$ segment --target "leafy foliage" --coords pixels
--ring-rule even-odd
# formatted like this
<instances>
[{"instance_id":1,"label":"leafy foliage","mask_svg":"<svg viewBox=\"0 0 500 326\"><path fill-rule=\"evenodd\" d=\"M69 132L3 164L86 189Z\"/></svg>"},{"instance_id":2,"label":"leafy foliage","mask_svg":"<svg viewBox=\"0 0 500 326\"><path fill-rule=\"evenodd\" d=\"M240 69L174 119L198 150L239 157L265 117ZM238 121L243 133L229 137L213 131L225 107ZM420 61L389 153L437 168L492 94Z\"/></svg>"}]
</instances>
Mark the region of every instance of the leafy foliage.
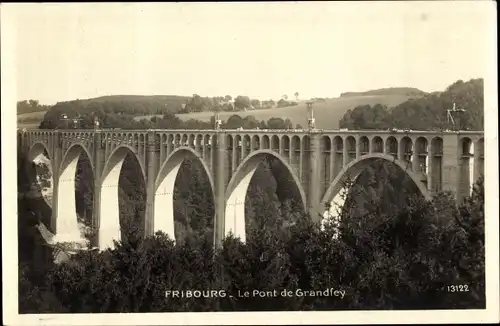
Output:
<instances>
[{"instance_id":1,"label":"leafy foliage","mask_svg":"<svg viewBox=\"0 0 500 326\"><path fill-rule=\"evenodd\" d=\"M391 88L384 88L362 92L347 92L341 93L340 97L357 96L370 96L391 95L398 95L421 96L426 94L426 93L416 88L404 87L393 87Z\"/></svg>"},{"instance_id":2,"label":"leafy foliage","mask_svg":"<svg viewBox=\"0 0 500 326\"><path fill-rule=\"evenodd\" d=\"M215 250L207 238L189 235L184 242L176 244L161 232L149 238L134 241L122 240L113 251L79 253L66 263L48 267L45 278L39 278L37 285L25 276L21 277L20 289L24 302L23 311L82 312L117 312L287 310L358 309L418 309L485 308L484 257L484 187L481 179L476 185L473 195L458 207L447 193L440 193L430 202L418 199L397 214L383 214L373 211L362 216L343 219L339 227L340 237L333 237L336 230L328 225L322 229L303 213L291 222L287 212L280 214L278 209L260 218L259 223L249 226L246 244L232 237L226 238L221 250ZM204 290L199 298L165 297L165 291ZM328 292L331 288L344 291L344 296L305 296L300 294L310 290ZM452 293L446 290L447 285L467 284L469 291ZM282 296L282 290L291 291L291 296ZM209 294L209 290L216 290L219 295ZM38 305L43 300L45 308Z\"/></svg>"},{"instance_id":3,"label":"leafy foliage","mask_svg":"<svg viewBox=\"0 0 500 326\"><path fill-rule=\"evenodd\" d=\"M410 99L398 105L390 110L386 107L380 105L370 106L371 105L359 106L346 112L340 122L340 128L359 129L380 129L395 128L419 130L441 130L450 128L447 116L447 109L452 109L454 102L457 108L466 110L460 118L459 127L462 130L483 130L484 126L484 83L483 79L471 79L470 81L464 82L460 80L449 86L444 92L430 93L417 98Z\"/></svg>"},{"instance_id":4,"label":"leafy foliage","mask_svg":"<svg viewBox=\"0 0 500 326\"><path fill-rule=\"evenodd\" d=\"M26 100L22 101L18 101L17 104L17 114L23 114L37 112L42 112L47 110L51 107L50 106L44 105L39 104L39 101L35 100Z\"/></svg>"}]
</instances>

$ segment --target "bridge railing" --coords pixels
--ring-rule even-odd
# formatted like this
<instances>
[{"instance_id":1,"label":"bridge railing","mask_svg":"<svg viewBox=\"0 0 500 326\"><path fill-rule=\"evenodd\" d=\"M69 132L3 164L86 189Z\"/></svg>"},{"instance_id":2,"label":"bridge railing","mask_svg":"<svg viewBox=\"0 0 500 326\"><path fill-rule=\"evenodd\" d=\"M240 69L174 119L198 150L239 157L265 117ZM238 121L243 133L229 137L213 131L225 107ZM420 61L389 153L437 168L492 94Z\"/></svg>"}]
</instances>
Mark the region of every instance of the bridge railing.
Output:
<instances>
[{"instance_id":1,"label":"bridge railing","mask_svg":"<svg viewBox=\"0 0 500 326\"><path fill-rule=\"evenodd\" d=\"M266 129L132 129L110 128L101 128L99 129L17 129L18 132L53 132L82 133L105 132L145 132L149 131L158 132L174 132L183 133L202 132L211 132L215 133L220 132L272 132L280 133L284 132L299 133L368 133L403 133L426 134L482 134L485 132L481 130L462 130L458 131L442 130L408 130L398 129L394 130L380 129L367 130L349 129Z\"/></svg>"}]
</instances>

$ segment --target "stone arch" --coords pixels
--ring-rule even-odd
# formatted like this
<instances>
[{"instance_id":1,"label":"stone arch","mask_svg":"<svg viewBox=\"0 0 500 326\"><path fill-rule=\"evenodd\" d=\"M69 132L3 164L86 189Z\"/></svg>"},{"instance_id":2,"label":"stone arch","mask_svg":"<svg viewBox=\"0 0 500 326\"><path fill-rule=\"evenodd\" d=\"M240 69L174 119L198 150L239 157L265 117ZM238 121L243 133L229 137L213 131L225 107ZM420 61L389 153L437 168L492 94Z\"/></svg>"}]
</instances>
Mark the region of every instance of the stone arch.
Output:
<instances>
[{"instance_id":1,"label":"stone arch","mask_svg":"<svg viewBox=\"0 0 500 326\"><path fill-rule=\"evenodd\" d=\"M164 135L156 134L155 135L155 146L157 146L157 148L161 148L162 144L163 137L162 136Z\"/></svg>"},{"instance_id":2,"label":"stone arch","mask_svg":"<svg viewBox=\"0 0 500 326\"><path fill-rule=\"evenodd\" d=\"M367 136L361 136L359 139L359 143L360 151L361 155L365 155L369 153L370 151L370 142Z\"/></svg>"},{"instance_id":3,"label":"stone arch","mask_svg":"<svg viewBox=\"0 0 500 326\"><path fill-rule=\"evenodd\" d=\"M428 141L426 137L419 137L415 140L414 149L414 156L417 166L416 170L425 174L427 174L428 170L429 160L429 145Z\"/></svg>"},{"instance_id":4,"label":"stone arch","mask_svg":"<svg viewBox=\"0 0 500 326\"><path fill-rule=\"evenodd\" d=\"M482 137L478 139L476 147L477 149L478 154L479 152L479 156L484 156L484 137L483 139Z\"/></svg>"},{"instance_id":5,"label":"stone arch","mask_svg":"<svg viewBox=\"0 0 500 326\"><path fill-rule=\"evenodd\" d=\"M474 168L474 181L475 183L480 176L484 176L484 159L485 155L484 138L480 137L477 141L475 145L475 152L474 154L477 158L474 163L475 164L476 164Z\"/></svg>"},{"instance_id":6,"label":"stone arch","mask_svg":"<svg viewBox=\"0 0 500 326\"><path fill-rule=\"evenodd\" d=\"M473 143L470 137L462 137L460 140L460 154L463 155L471 155L472 153L473 145L472 145Z\"/></svg>"},{"instance_id":7,"label":"stone arch","mask_svg":"<svg viewBox=\"0 0 500 326\"><path fill-rule=\"evenodd\" d=\"M247 191L254 173L265 158L269 156L272 156L280 161L283 167L290 173L299 192L304 210L306 212L306 196L300 181L294 172L291 166L287 163L285 159L275 152L270 150L259 150L251 153L240 165L233 175L228 185L225 196L226 201L225 214L225 235L232 233L243 241L246 239L245 216L245 204Z\"/></svg>"},{"instance_id":8,"label":"stone arch","mask_svg":"<svg viewBox=\"0 0 500 326\"><path fill-rule=\"evenodd\" d=\"M43 155L45 151L49 160L52 161L52 159L50 156L50 152L47 147L45 143L41 141L37 141L29 148L28 155L28 160L29 162L33 162L39 155Z\"/></svg>"},{"instance_id":9,"label":"stone arch","mask_svg":"<svg viewBox=\"0 0 500 326\"><path fill-rule=\"evenodd\" d=\"M59 169L59 178L57 195L58 211L56 223L56 235L57 241L66 242L77 242L82 244L86 242L84 235L80 231L78 224L78 219L76 207L76 198L75 194L76 188L76 176L78 163L82 155L86 155L90 162L93 181L94 175L94 167L91 156L87 148L81 144L75 143L68 148L63 157Z\"/></svg>"},{"instance_id":10,"label":"stone arch","mask_svg":"<svg viewBox=\"0 0 500 326\"><path fill-rule=\"evenodd\" d=\"M280 140L278 136L277 135L273 135L271 138L271 149L272 149L278 152L280 151Z\"/></svg>"},{"instance_id":11,"label":"stone arch","mask_svg":"<svg viewBox=\"0 0 500 326\"><path fill-rule=\"evenodd\" d=\"M310 150L311 146L311 140L309 136L308 135L304 135L301 139L301 147L302 151L307 152Z\"/></svg>"},{"instance_id":12,"label":"stone arch","mask_svg":"<svg viewBox=\"0 0 500 326\"><path fill-rule=\"evenodd\" d=\"M47 205L51 208L53 204L52 197L54 183L54 179L51 154L45 142L37 141L29 149L26 170L32 186L36 185L36 190ZM35 164L35 173L33 176L32 164Z\"/></svg>"},{"instance_id":13,"label":"stone arch","mask_svg":"<svg viewBox=\"0 0 500 326\"><path fill-rule=\"evenodd\" d=\"M398 146L398 152L400 156L400 157L409 162L412 161L412 158L414 154L414 147L413 142L411 138L407 136L405 136L400 139Z\"/></svg>"},{"instance_id":14,"label":"stone arch","mask_svg":"<svg viewBox=\"0 0 500 326\"><path fill-rule=\"evenodd\" d=\"M341 154L342 154L344 146L344 144L343 140L341 136L335 136L333 140L334 148L335 151Z\"/></svg>"},{"instance_id":15,"label":"stone arch","mask_svg":"<svg viewBox=\"0 0 500 326\"><path fill-rule=\"evenodd\" d=\"M243 140L243 145L244 145L246 150L248 150L249 149L251 144L251 140L249 135L244 135Z\"/></svg>"},{"instance_id":16,"label":"stone arch","mask_svg":"<svg viewBox=\"0 0 500 326\"><path fill-rule=\"evenodd\" d=\"M459 182L458 199L461 200L465 197L471 194L473 186L474 177L473 172L475 167L474 166L473 154L476 149L471 138L467 137L462 137L459 142L460 144L459 149L460 161L459 166L460 172L458 178L459 178Z\"/></svg>"},{"instance_id":17,"label":"stone arch","mask_svg":"<svg viewBox=\"0 0 500 326\"><path fill-rule=\"evenodd\" d=\"M138 162L140 167L142 179L146 185L146 178L144 169L134 150L130 147L125 145L121 145L114 149L106 162L101 176L100 189L99 193L100 199L99 215L100 219L99 224L99 231L98 240L100 249L114 248L113 240L121 240L120 216L119 211L119 179L123 164L127 155L131 153Z\"/></svg>"},{"instance_id":18,"label":"stone arch","mask_svg":"<svg viewBox=\"0 0 500 326\"><path fill-rule=\"evenodd\" d=\"M300 146L301 144L299 136L295 135L291 138L293 151L298 152L300 152Z\"/></svg>"},{"instance_id":19,"label":"stone arch","mask_svg":"<svg viewBox=\"0 0 500 326\"><path fill-rule=\"evenodd\" d=\"M239 148L240 147L243 145L241 144L242 140L241 135L237 134L236 135L235 134L233 138L234 140L234 145Z\"/></svg>"},{"instance_id":20,"label":"stone arch","mask_svg":"<svg viewBox=\"0 0 500 326\"><path fill-rule=\"evenodd\" d=\"M174 135L172 134L168 134L167 139L167 149L169 152L173 149L175 145L174 140Z\"/></svg>"},{"instance_id":21,"label":"stone arch","mask_svg":"<svg viewBox=\"0 0 500 326\"><path fill-rule=\"evenodd\" d=\"M196 148L198 148L198 149L202 147L203 147L203 135L201 134L197 134L196 139Z\"/></svg>"},{"instance_id":22,"label":"stone arch","mask_svg":"<svg viewBox=\"0 0 500 326\"><path fill-rule=\"evenodd\" d=\"M354 154L356 151L356 139L352 136L347 136L345 140L345 144L347 147L347 152L350 154Z\"/></svg>"},{"instance_id":23,"label":"stone arch","mask_svg":"<svg viewBox=\"0 0 500 326\"><path fill-rule=\"evenodd\" d=\"M414 147L415 154L427 154L429 149L428 147L429 145L428 141L426 137L418 137L415 142L415 149Z\"/></svg>"},{"instance_id":24,"label":"stone arch","mask_svg":"<svg viewBox=\"0 0 500 326\"><path fill-rule=\"evenodd\" d=\"M431 139L430 151L429 155L428 164L431 169L432 174L430 182L430 190L433 192L437 192L442 190L442 167L443 159L442 161L443 149L443 138L436 136Z\"/></svg>"},{"instance_id":25,"label":"stone arch","mask_svg":"<svg viewBox=\"0 0 500 326\"><path fill-rule=\"evenodd\" d=\"M345 182L350 178L352 180L356 180L363 170L373 162L378 159L383 159L395 164L406 173L408 174L426 200L431 198L425 185L420 180L420 178L411 171L407 169L407 165L406 163L396 159L392 156L378 153L371 153L348 163L335 178L327 190L321 202L326 211L328 207L332 207L331 203L335 201L337 196L344 187ZM341 205L343 204L338 202L336 203Z\"/></svg>"},{"instance_id":26,"label":"stone arch","mask_svg":"<svg viewBox=\"0 0 500 326\"><path fill-rule=\"evenodd\" d=\"M232 150L234 146L234 139L232 135L228 134L227 136L226 134L226 146L228 150Z\"/></svg>"},{"instance_id":27,"label":"stone arch","mask_svg":"<svg viewBox=\"0 0 500 326\"><path fill-rule=\"evenodd\" d=\"M289 154L291 149L290 144L290 137L286 135L285 135L281 137L280 148L285 153Z\"/></svg>"},{"instance_id":28,"label":"stone arch","mask_svg":"<svg viewBox=\"0 0 500 326\"><path fill-rule=\"evenodd\" d=\"M92 168L92 172L94 173L94 166L92 158L93 157L90 153L88 149L83 144L79 143L74 143L67 149L63 156L60 167L59 168L59 174L60 176L65 168L66 170L68 163L69 165L76 156L77 160L83 152L86 156L90 159L90 163Z\"/></svg>"},{"instance_id":29,"label":"stone arch","mask_svg":"<svg viewBox=\"0 0 500 326\"><path fill-rule=\"evenodd\" d=\"M383 153L384 147L382 138L379 136L374 136L371 143L372 152L375 153Z\"/></svg>"},{"instance_id":30,"label":"stone arch","mask_svg":"<svg viewBox=\"0 0 500 326\"><path fill-rule=\"evenodd\" d=\"M358 145L356 139L352 136L347 136L345 139L344 147L345 146L346 146L345 151L346 149L347 157L347 162L352 162L350 161L356 160L357 151L357 147Z\"/></svg>"},{"instance_id":31,"label":"stone arch","mask_svg":"<svg viewBox=\"0 0 500 326\"><path fill-rule=\"evenodd\" d=\"M389 155L393 155L391 156L397 157L398 151L398 144L396 138L392 136L390 136L386 139L385 144L385 152Z\"/></svg>"},{"instance_id":32,"label":"stone arch","mask_svg":"<svg viewBox=\"0 0 500 326\"><path fill-rule=\"evenodd\" d=\"M443 153L443 139L440 137L434 137L431 141L431 153L434 155L442 155Z\"/></svg>"},{"instance_id":33,"label":"stone arch","mask_svg":"<svg viewBox=\"0 0 500 326\"><path fill-rule=\"evenodd\" d=\"M270 149L270 140L268 135L263 135L261 138L261 149Z\"/></svg>"},{"instance_id":34,"label":"stone arch","mask_svg":"<svg viewBox=\"0 0 500 326\"><path fill-rule=\"evenodd\" d=\"M205 133L202 137L203 141L202 140L203 144L203 147L207 147L209 145L210 141L209 142L210 138L210 135L206 134Z\"/></svg>"},{"instance_id":35,"label":"stone arch","mask_svg":"<svg viewBox=\"0 0 500 326\"><path fill-rule=\"evenodd\" d=\"M260 139L258 135L253 135L251 139L251 150L259 150L260 148Z\"/></svg>"},{"instance_id":36,"label":"stone arch","mask_svg":"<svg viewBox=\"0 0 500 326\"><path fill-rule=\"evenodd\" d=\"M321 148L322 152L331 152L332 148L332 145L331 140L329 136L324 136L322 137L321 138Z\"/></svg>"},{"instance_id":37,"label":"stone arch","mask_svg":"<svg viewBox=\"0 0 500 326\"><path fill-rule=\"evenodd\" d=\"M214 196L214 183L212 175L206 163L196 151L188 147L180 147L175 150L169 155L160 168L155 181L154 222L153 221L154 232L161 231L168 235L171 239L175 241L174 214L174 188L178 173L181 166L185 159L190 158L196 158L201 163L210 183L210 188L212 192L212 196ZM213 197L214 203L215 206L215 197ZM165 214L167 215L165 219Z\"/></svg>"}]
</instances>

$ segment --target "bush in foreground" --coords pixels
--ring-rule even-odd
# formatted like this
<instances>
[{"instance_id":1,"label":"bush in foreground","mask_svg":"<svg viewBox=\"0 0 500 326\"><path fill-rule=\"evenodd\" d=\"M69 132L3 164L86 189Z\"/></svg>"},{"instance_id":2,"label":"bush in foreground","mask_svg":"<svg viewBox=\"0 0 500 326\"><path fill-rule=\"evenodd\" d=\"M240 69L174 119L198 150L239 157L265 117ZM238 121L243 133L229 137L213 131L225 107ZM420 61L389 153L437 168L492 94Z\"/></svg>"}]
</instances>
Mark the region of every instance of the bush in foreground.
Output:
<instances>
[{"instance_id":1,"label":"bush in foreground","mask_svg":"<svg viewBox=\"0 0 500 326\"><path fill-rule=\"evenodd\" d=\"M233 237L227 237L221 250L213 250L211 242L204 237L189 236L183 243L176 245L162 233L146 239L122 242L113 251L80 253L66 263L50 268L43 286L28 285L25 279L21 280L21 290L32 294L29 299L33 306L49 297L54 298L44 310L59 312L119 312L289 310L382 309L418 309L485 308L484 253L484 186L480 179L471 197L458 207L450 195L442 192L429 202L417 200L398 214L390 215L371 213L343 220L339 226L340 237L334 236L338 230L328 225L322 229L305 217L282 228L248 230L253 234L245 244ZM212 296L205 298L165 298L165 290L210 290L225 291L226 297ZM307 290L330 290L345 291L343 296L300 296ZM450 293L450 285L466 285L468 291ZM253 290L276 291L276 295L255 296ZM291 291L291 296L281 297L282 290ZM240 297L245 291L249 291L249 297Z\"/></svg>"}]
</instances>

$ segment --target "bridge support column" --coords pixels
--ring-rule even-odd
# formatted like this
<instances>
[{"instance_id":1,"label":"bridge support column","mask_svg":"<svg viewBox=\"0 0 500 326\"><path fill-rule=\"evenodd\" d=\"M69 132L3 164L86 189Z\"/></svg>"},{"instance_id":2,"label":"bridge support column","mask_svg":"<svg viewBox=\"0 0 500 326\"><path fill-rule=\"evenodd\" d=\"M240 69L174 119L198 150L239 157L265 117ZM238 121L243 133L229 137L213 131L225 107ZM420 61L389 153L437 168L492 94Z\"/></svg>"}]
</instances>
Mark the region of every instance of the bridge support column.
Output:
<instances>
[{"instance_id":1,"label":"bridge support column","mask_svg":"<svg viewBox=\"0 0 500 326\"><path fill-rule=\"evenodd\" d=\"M215 183L215 209L214 232L214 244L216 248L220 248L225 235L224 233L225 229L225 194L226 180L227 166L226 159L227 161L226 140L225 133L219 132L217 134L216 149L215 169L213 169L215 173L214 177Z\"/></svg>"},{"instance_id":2,"label":"bridge support column","mask_svg":"<svg viewBox=\"0 0 500 326\"><path fill-rule=\"evenodd\" d=\"M309 178L309 189L308 208L308 212L313 220L314 221L318 221L322 218L322 213L319 208L320 204L320 189L321 185L320 174L321 169L320 164L320 138L318 134L310 134L310 139L309 172L308 170Z\"/></svg>"},{"instance_id":3,"label":"bridge support column","mask_svg":"<svg viewBox=\"0 0 500 326\"><path fill-rule=\"evenodd\" d=\"M427 188L430 195L433 196L435 193L434 184L435 180L434 173L435 175L434 166L434 153L432 149L429 149L428 153L427 172Z\"/></svg>"},{"instance_id":4,"label":"bridge support column","mask_svg":"<svg viewBox=\"0 0 500 326\"><path fill-rule=\"evenodd\" d=\"M53 134L54 139L52 151L51 155L53 162L51 163L52 167L52 177L53 181L52 190L52 213L50 227L54 234L58 234L57 226L56 228L59 209L58 195L59 181L59 168L61 163L62 157L62 143L60 139L60 135L58 131L55 131L54 136Z\"/></svg>"},{"instance_id":5,"label":"bridge support column","mask_svg":"<svg viewBox=\"0 0 500 326\"><path fill-rule=\"evenodd\" d=\"M478 180L484 173L484 150L482 146L479 146L479 142L477 141L474 145L474 150L473 157L474 161L473 168L473 183L475 184Z\"/></svg>"},{"instance_id":6,"label":"bridge support column","mask_svg":"<svg viewBox=\"0 0 500 326\"><path fill-rule=\"evenodd\" d=\"M441 189L445 191L452 191L455 195L455 197L458 201L459 197L458 195L459 189L459 182L461 177L460 172L461 162L459 158L461 156L461 152L459 148L458 135L456 134L447 134L443 136L443 143L442 166L442 184Z\"/></svg>"},{"instance_id":7,"label":"bridge support column","mask_svg":"<svg viewBox=\"0 0 500 326\"><path fill-rule=\"evenodd\" d=\"M146 209L145 213L144 234L145 237L154 235L154 213L155 185L156 168L157 156L157 145L159 148L160 144L156 144L155 139L155 131L149 131L147 137L147 155L146 188Z\"/></svg>"},{"instance_id":8,"label":"bridge support column","mask_svg":"<svg viewBox=\"0 0 500 326\"><path fill-rule=\"evenodd\" d=\"M346 167L349 162L348 148L346 138L343 138L342 140L343 144L342 161L342 168Z\"/></svg>"},{"instance_id":9,"label":"bridge support column","mask_svg":"<svg viewBox=\"0 0 500 326\"><path fill-rule=\"evenodd\" d=\"M94 232L93 237L90 241L92 247L99 247L100 214L101 200L101 178L103 166L104 150L101 145L102 137L100 130L96 130L94 134L94 189L93 211L92 214L92 228Z\"/></svg>"},{"instance_id":10,"label":"bridge support column","mask_svg":"<svg viewBox=\"0 0 500 326\"><path fill-rule=\"evenodd\" d=\"M356 160L360 158L362 154L361 153L361 137L357 136L355 140L356 142L355 152L356 158L355 158Z\"/></svg>"}]
</instances>

